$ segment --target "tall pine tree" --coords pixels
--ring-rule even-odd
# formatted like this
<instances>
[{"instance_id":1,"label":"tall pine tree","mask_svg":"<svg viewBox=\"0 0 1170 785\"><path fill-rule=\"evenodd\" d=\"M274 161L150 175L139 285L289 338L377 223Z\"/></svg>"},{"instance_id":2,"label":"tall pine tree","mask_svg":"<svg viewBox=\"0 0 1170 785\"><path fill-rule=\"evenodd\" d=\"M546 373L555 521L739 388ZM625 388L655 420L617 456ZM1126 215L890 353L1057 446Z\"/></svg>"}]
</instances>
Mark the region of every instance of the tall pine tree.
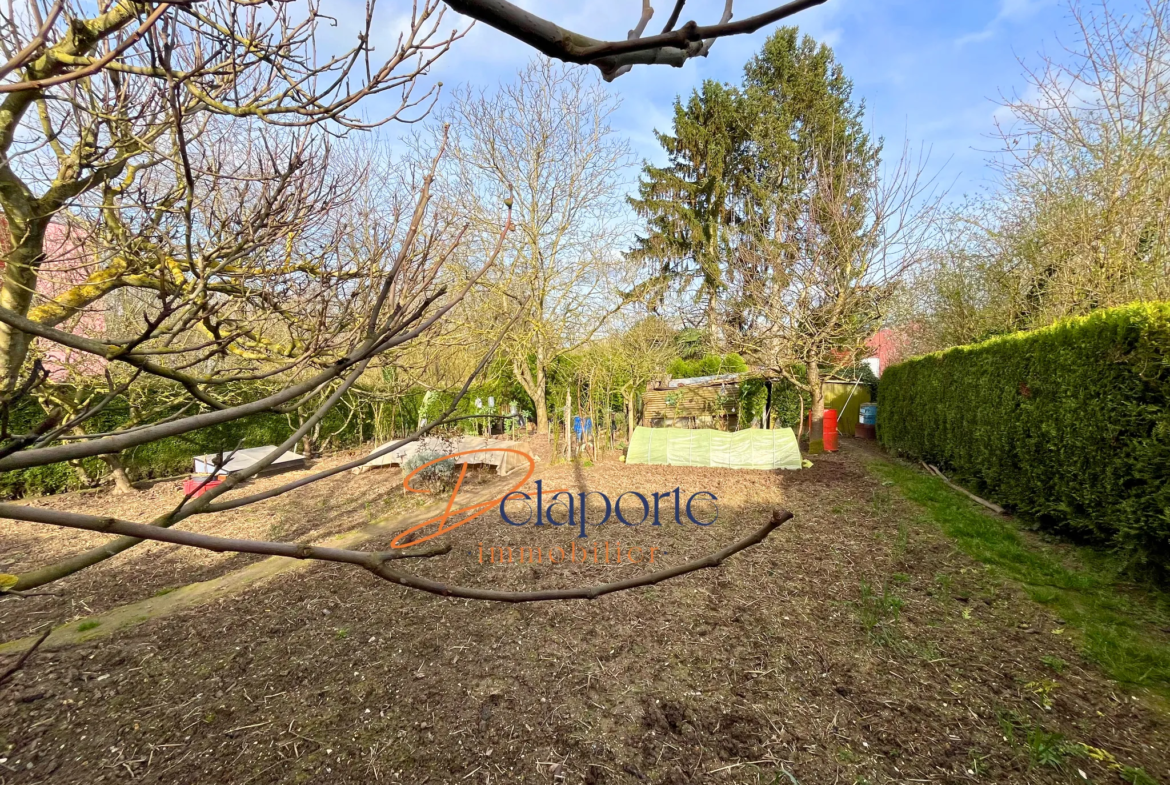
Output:
<instances>
[{"instance_id":1,"label":"tall pine tree","mask_svg":"<svg viewBox=\"0 0 1170 785\"><path fill-rule=\"evenodd\" d=\"M673 133L655 133L669 160L664 168L645 164L637 196L629 199L637 214L646 221L647 234L638 237L629 257L648 264L651 275L635 291L634 295L659 305L668 290L683 293L701 308L703 325L715 350L722 344L720 325L721 299L726 288L725 264L734 247L734 227L740 221L743 186L740 170L748 128L741 97L736 89L708 80L684 103L678 99L674 104Z\"/></svg>"},{"instance_id":2,"label":"tall pine tree","mask_svg":"<svg viewBox=\"0 0 1170 785\"><path fill-rule=\"evenodd\" d=\"M701 308L701 321L716 351L750 331L757 316L753 299L760 279L776 269L776 259L765 260L744 248L748 233L772 232L771 253L783 248L782 238L820 168L839 160L876 162L878 150L862 128L863 104L852 101L852 84L829 49L791 27L779 29L745 67L743 87L737 88L708 80L685 102L675 101L672 133L655 132L669 159L666 167L644 166L637 196L629 201L646 225L629 256L650 266L650 274L634 294L658 305L668 290L686 294Z\"/></svg>"},{"instance_id":3,"label":"tall pine tree","mask_svg":"<svg viewBox=\"0 0 1170 785\"><path fill-rule=\"evenodd\" d=\"M791 200L806 190L817 167L834 166L839 161L861 157L874 161L879 151L863 128L864 102L854 102L852 95L853 86L829 47L799 33L793 26L777 30L746 66L742 94L746 112L753 117L751 128L751 154L754 176L759 185L769 191L773 201Z\"/></svg>"},{"instance_id":4,"label":"tall pine tree","mask_svg":"<svg viewBox=\"0 0 1170 785\"><path fill-rule=\"evenodd\" d=\"M739 88L708 82L685 103L676 101L672 134L657 134L669 158L666 167L645 166L634 208L646 220L647 234L639 237L631 256L654 265L654 272L637 293L658 299L668 290L690 293L703 308L703 321L717 348L744 347L810 392L813 402L814 438L819 438L823 406L822 375L833 370L836 357L855 354L858 340L869 328L874 308L866 308L868 251L863 237L873 218L869 203L877 176L881 145L864 132L864 103L853 100L852 85L830 49L790 27L774 33L747 65Z\"/></svg>"}]
</instances>

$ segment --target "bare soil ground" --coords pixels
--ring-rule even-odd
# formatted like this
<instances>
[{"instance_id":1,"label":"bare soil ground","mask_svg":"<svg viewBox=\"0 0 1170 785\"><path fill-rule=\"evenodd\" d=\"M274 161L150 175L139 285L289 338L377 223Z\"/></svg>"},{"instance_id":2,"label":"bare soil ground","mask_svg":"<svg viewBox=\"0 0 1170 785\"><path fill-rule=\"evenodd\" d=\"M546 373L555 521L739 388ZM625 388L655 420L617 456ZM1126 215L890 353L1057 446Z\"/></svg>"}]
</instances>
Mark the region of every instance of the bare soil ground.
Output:
<instances>
[{"instance_id":1,"label":"bare soil ground","mask_svg":"<svg viewBox=\"0 0 1170 785\"><path fill-rule=\"evenodd\" d=\"M264 558L243 554L220 554L149 541L44 590L60 593L58 598L39 598L36 603L0 599L0 639L7 640L38 632L47 624L57 625L182 585L217 577ZM387 514L417 505L420 498L402 492L400 472L394 468L366 472L358 478L346 473L253 506L197 519L193 527L203 533L236 538L290 541L313 541L356 528ZM115 517L143 523L177 506L183 499L182 480L142 484L138 493L121 495L107 488L23 500L30 506ZM41 525L0 519L0 572L20 573L107 542L108 536L77 530L58 530ZM226 495L226 499L271 488L352 459L356 453L341 453L316 462L304 470L262 477Z\"/></svg>"},{"instance_id":2,"label":"bare soil ground","mask_svg":"<svg viewBox=\"0 0 1170 785\"><path fill-rule=\"evenodd\" d=\"M1155 780L1170 781L1170 724L1158 698L1119 687L1082 659L1057 618L959 552L910 504L867 472L861 452L849 449L797 474L634 466L607 461L591 467L541 464L542 488L645 493L681 488L682 502L699 490L718 496L719 520L706 528L662 515L662 526L592 525L584 542L658 549L654 567L675 565L726 545L758 527L781 505L797 517L765 542L712 570L594 601L514 606L451 600L403 590L354 568L321 564L194 610L171 615L81 646L39 653L0 692L0 782L321 783L644 783L1121 782L1121 767L1140 767ZM453 553L412 565L421 574L468 586L534 588L602 583L642 571L645 565L479 563L492 546L571 548L575 532L566 527L509 526L493 513L444 536ZM105 607L243 563L243 559L162 548L136 549L59 588L70 596L20 601L52 618L83 598L87 607ZM397 473L345 475L310 497L289 496L266 518L200 524L200 531L221 527L237 536L268 536L265 526L286 526L285 537L314 537L365 523L365 506L400 497ZM75 533L12 532L5 524L0 543L31 563L77 547ZM111 513L122 504L173 504L171 497L131 502L104 495L42 502ZM29 611L7 599L0 604L6 639L30 630ZM1058 735L1086 751L1082 757L1043 753ZM695 516L708 521L711 506L695 504ZM1044 660L1068 663L1057 675Z\"/></svg>"}]
</instances>

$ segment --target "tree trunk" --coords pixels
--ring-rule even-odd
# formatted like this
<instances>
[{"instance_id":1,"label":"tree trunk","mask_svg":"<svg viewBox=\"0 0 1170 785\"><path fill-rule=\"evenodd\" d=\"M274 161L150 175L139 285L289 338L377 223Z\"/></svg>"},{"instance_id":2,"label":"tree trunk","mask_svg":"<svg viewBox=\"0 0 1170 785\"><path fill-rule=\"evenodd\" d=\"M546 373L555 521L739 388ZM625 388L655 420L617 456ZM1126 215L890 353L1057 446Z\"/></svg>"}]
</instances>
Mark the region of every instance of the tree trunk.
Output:
<instances>
[{"instance_id":1,"label":"tree trunk","mask_svg":"<svg viewBox=\"0 0 1170 785\"><path fill-rule=\"evenodd\" d=\"M537 430L537 434L549 434L549 421L545 389L543 384L538 384L530 394L536 410Z\"/></svg>"},{"instance_id":2,"label":"tree trunk","mask_svg":"<svg viewBox=\"0 0 1170 785\"><path fill-rule=\"evenodd\" d=\"M718 353L722 352L723 337L719 325L718 302L717 297L715 293L711 293L708 299L706 310L706 318L710 344L710 351Z\"/></svg>"},{"instance_id":3,"label":"tree trunk","mask_svg":"<svg viewBox=\"0 0 1170 785\"><path fill-rule=\"evenodd\" d=\"M810 412L811 416L811 425L808 450L810 454L818 454L824 452L824 403L823 384L819 368L814 362L808 365L807 376L810 390L811 402Z\"/></svg>"},{"instance_id":4,"label":"tree trunk","mask_svg":"<svg viewBox=\"0 0 1170 785\"><path fill-rule=\"evenodd\" d=\"M28 314L37 285L39 264L43 255L44 221L36 220L28 222L19 236L19 241L5 255L5 266L3 272L3 284L0 288L0 306L24 317ZM0 392L8 392L18 386L20 371L28 352L31 336L0 321ZM18 237L15 226L9 229L11 237Z\"/></svg>"},{"instance_id":5,"label":"tree trunk","mask_svg":"<svg viewBox=\"0 0 1170 785\"><path fill-rule=\"evenodd\" d=\"M115 485L115 492L120 494L133 493L136 489L130 479L118 455L112 454L100 456L101 460L106 463L110 469Z\"/></svg>"},{"instance_id":6,"label":"tree trunk","mask_svg":"<svg viewBox=\"0 0 1170 785\"><path fill-rule=\"evenodd\" d=\"M571 390L566 389L565 417L564 421L565 425L565 436L566 456L571 459L573 458L572 441L573 434L572 427L572 408Z\"/></svg>"},{"instance_id":7,"label":"tree trunk","mask_svg":"<svg viewBox=\"0 0 1170 785\"><path fill-rule=\"evenodd\" d=\"M633 436L634 430L636 426L635 413L636 391L631 391L631 393L625 396L626 401L628 430L627 441L631 441Z\"/></svg>"},{"instance_id":8,"label":"tree trunk","mask_svg":"<svg viewBox=\"0 0 1170 785\"><path fill-rule=\"evenodd\" d=\"M532 400L534 404L538 434L549 435L549 420L547 407L546 386L547 381L545 360L542 350L538 347L535 357L535 377L526 359L513 360L513 367L514 375L524 390Z\"/></svg>"}]
</instances>

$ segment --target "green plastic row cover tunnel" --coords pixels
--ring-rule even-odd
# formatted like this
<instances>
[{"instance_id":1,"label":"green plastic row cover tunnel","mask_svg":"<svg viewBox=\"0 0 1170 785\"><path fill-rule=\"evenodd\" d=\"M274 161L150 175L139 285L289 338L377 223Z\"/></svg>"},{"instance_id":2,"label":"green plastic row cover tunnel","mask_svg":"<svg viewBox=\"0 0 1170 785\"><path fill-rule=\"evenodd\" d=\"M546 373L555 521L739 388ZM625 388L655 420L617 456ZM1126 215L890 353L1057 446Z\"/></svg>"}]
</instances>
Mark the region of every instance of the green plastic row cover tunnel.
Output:
<instances>
[{"instance_id":1,"label":"green plastic row cover tunnel","mask_svg":"<svg viewBox=\"0 0 1170 785\"><path fill-rule=\"evenodd\" d=\"M783 469L800 470L802 460L795 433L789 428L766 430L752 429L735 432L728 432L706 429L688 430L684 429L636 427L627 452L626 464L642 464L764 470Z\"/></svg>"}]
</instances>

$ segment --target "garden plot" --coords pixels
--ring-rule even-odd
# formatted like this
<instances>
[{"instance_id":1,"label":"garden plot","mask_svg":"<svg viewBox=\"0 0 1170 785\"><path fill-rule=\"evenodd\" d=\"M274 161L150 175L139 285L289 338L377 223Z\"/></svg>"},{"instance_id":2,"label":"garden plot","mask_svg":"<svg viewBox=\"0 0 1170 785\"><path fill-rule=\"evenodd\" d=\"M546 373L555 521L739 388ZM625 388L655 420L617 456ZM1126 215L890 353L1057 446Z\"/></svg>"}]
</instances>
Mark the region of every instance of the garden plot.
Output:
<instances>
[{"instance_id":1,"label":"garden plot","mask_svg":"<svg viewBox=\"0 0 1170 785\"><path fill-rule=\"evenodd\" d=\"M20 768L19 782L87 783L126 776L148 782L515 783L621 783L1085 782L1151 781L1170 779L1170 727L1159 696L1136 686L1115 684L1085 658L1067 622L957 550L922 514L849 452L821 457L812 469L796 473L624 465L540 464L544 488L607 493L704 490L718 498L721 518L713 526L590 529L591 540L655 545L680 564L758 528L781 505L797 516L763 543L713 569L599 601L518 606L464 602L404 591L349 565L318 565L196 610L161 618L86 645L39 654L0 697L8 765ZM492 514L447 534L451 553L413 566L415 572L453 584L514 589L594 584L640 573L639 564L480 562L478 545L561 547L577 539L564 527L510 527ZM343 499L387 475L342 476L328 495ZM73 502L99 508L113 496Z\"/></svg>"}]
</instances>

